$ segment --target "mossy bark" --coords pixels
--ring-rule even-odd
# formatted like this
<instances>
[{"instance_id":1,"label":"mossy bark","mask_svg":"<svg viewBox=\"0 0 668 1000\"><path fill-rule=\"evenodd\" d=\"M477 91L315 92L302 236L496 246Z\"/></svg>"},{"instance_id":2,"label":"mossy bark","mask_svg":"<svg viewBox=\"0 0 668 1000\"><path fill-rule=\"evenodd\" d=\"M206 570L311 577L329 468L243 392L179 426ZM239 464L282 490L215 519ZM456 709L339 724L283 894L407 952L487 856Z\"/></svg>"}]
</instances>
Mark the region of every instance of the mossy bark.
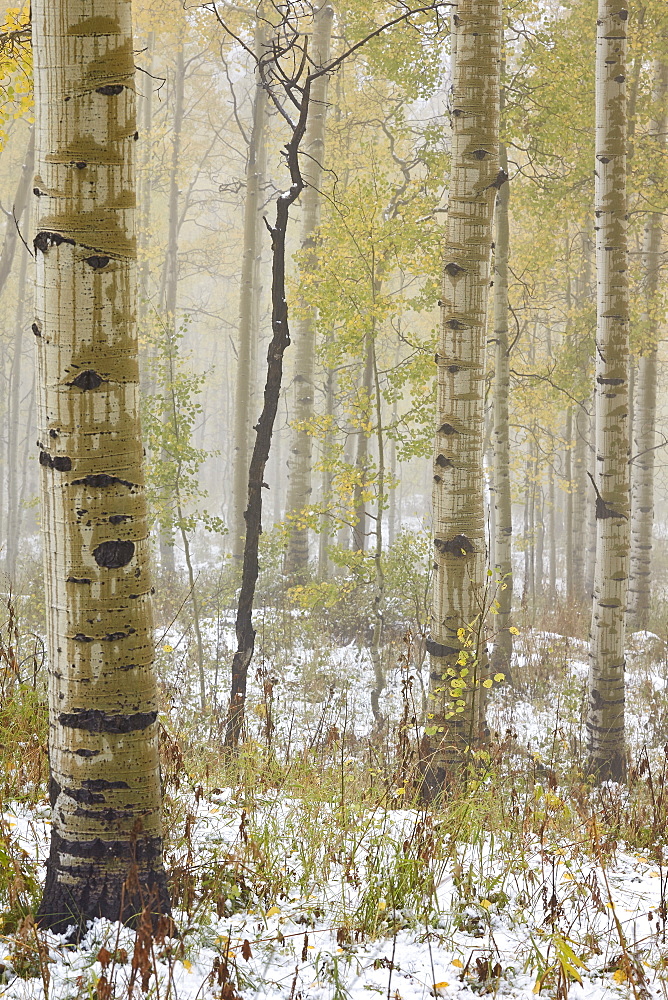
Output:
<instances>
[{"instance_id":1,"label":"mossy bark","mask_svg":"<svg viewBox=\"0 0 668 1000\"><path fill-rule=\"evenodd\" d=\"M154 672L148 530L139 417L136 317L136 252L134 222L135 89L130 0L34 0L32 9L37 129L36 313L33 328L37 341L39 445L49 661L50 781L52 833L45 888L39 912L40 924L63 931L69 924L80 930L89 918L100 916L131 921L143 907L166 914L170 908L163 867L156 686Z\"/></svg>"}]
</instances>

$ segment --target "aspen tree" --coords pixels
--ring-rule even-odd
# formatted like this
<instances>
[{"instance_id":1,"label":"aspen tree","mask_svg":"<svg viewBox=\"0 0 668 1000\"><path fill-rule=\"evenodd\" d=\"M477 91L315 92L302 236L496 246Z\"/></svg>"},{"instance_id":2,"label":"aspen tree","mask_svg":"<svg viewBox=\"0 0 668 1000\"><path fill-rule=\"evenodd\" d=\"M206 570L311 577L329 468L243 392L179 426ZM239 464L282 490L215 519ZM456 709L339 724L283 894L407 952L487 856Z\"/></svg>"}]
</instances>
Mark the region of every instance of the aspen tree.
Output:
<instances>
[{"instance_id":1,"label":"aspen tree","mask_svg":"<svg viewBox=\"0 0 668 1000\"><path fill-rule=\"evenodd\" d=\"M286 505L290 526L284 567L286 575L291 578L303 576L308 566L309 556L308 529L299 523L300 512L311 502L312 482L312 438L308 425L313 416L314 408L315 319L312 312L306 311L295 324L294 419L290 448L288 492ZM325 145L328 75L324 74L314 81L311 98L312 105L304 145L306 156L302 171L306 185L303 201L302 249L308 252L305 277L313 273L316 265L315 235L320 222L321 190ZM320 68L329 61L331 35L334 12L327 0L321 1L314 13L312 57L315 68Z\"/></svg>"},{"instance_id":2,"label":"aspen tree","mask_svg":"<svg viewBox=\"0 0 668 1000\"><path fill-rule=\"evenodd\" d=\"M591 631L587 733L590 770L599 778L623 780L625 773L624 718L624 642L629 553L628 377L629 331L626 172L626 42L628 11L615 0L599 0L597 25L595 195L597 298L596 366L595 400L596 404L596 562Z\"/></svg>"},{"instance_id":3,"label":"aspen tree","mask_svg":"<svg viewBox=\"0 0 668 1000\"><path fill-rule=\"evenodd\" d=\"M36 316L33 328L37 343L42 520L45 565L49 675L51 846L39 918L42 924L62 931L97 916L129 921L146 906L154 913L170 910L163 867L156 685L154 676L149 547L139 415L136 325L135 156L136 125L131 0L32 0L37 132Z\"/></svg>"},{"instance_id":4,"label":"aspen tree","mask_svg":"<svg viewBox=\"0 0 668 1000\"><path fill-rule=\"evenodd\" d=\"M259 293L257 261L260 253L260 208L265 169L265 140L267 105L267 94L256 67L256 78L246 172L246 196L244 206L244 235L240 292L238 353L234 417L234 445L232 510L233 554L236 561L240 562L243 556L245 533L245 513L248 497L248 471L250 459L250 437L251 401L253 394L253 360L259 335L257 320L259 313L256 300ZM267 29L261 6L255 22L255 54L258 64L265 54Z\"/></svg>"},{"instance_id":5,"label":"aspen tree","mask_svg":"<svg viewBox=\"0 0 668 1000\"><path fill-rule=\"evenodd\" d=\"M512 549L512 511L510 469L509 423L509 390L510 376L508 319L509 183L503 183L498 191L496 203L496 229L494 275L494 334L495 356L494 387L494 502L495 509L494 558L498 606L498 613L494 621L495 636L491 664L495 670L509 672L512 653L512 634L509 630L513 593ZM500 167L507 174L507 148L502 144L500 150Z\"/></svg>"},{"instance_id":6,"label":"aspen tree","mask_svg":"<svg viewBox=\"0 0 668 1000\"><path fill-rule=\"evenodd\" d=\"M654 510L654 473L657 384L657 304L661 263L662 216L657 205L649 216L645 226L642 255L644 275L645 308L643 318L647 333L638 362L634 431L633 436L631 550L629 601L632 626L638 629L647 629L649 625L651 586L651 559ZM655 83L654 94L656 109L650 125L650 138L659 150L665 149L665 135L667 118L666 99L668 92L668 62L658 59L655 65Z\"/></svg>"},{"instance_id":7,"label":"aspen tree","mask_svg":"<svg viewBox=\"0 0 668 1000\"><path fill-rule=\"evenodd\" d=\"M499 110L502 7L500 0L460 0L453 20L456 49L452 99L452 158L442 286L441 330L437 358L438 381L437 420L433 474L434 572L432 622L428 650L431 655L429 718L423 745L425 774L423 792L426 798L440 792L467 748L476 746L485 736L482 681L486 666L482 619L484 614L486 567L483 489L483 426L486 316L488 298L495 194L506 178L499 168ZM469 635L478 636L477 648L465 649Z\"/></svg>"}]
</instances>

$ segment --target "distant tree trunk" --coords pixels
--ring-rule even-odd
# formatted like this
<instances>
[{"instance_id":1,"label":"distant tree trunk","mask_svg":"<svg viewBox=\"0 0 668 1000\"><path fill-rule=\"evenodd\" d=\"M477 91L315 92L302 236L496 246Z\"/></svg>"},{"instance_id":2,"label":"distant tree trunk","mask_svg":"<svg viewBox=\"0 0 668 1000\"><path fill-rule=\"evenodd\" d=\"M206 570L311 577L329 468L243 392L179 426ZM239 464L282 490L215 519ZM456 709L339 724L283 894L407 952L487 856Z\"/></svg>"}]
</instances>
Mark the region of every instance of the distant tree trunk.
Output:
<instances>
[{"instance_id":1,"label":"distant tree trunk","mask_svg":"<svg viewBox=\"0 0 668 1000\"><path fill-rule=\"evenodd\" d=\"M10 372L6 459L7 481L6 571L11 583L15 583L18 552L20 547L19 524L19 493L20 467L18 454L21 376L21 365L25 334L25 314L27 275L29 253L21 246L21 261L19 271L12 360ZM26 215L26 231L29 231L30 210Z\"/></svg>"},{"instance_id":2,"label":"distant tree trunk","mask_svg":"<svg viewBox=\"0 0 668 1000\"><path fill-rule=\"evenodd\" d=\"M476 0L459 0L456 19L455 40L457 54L453 75L451 175L442 289L441 333L437 355L438 391L433 480L434 575L431 635L426 646L431 657L429 716L422 745L424 798L436 796L459 772L468 750L487 738L481 682L487 675L485 618L486 549L483 488L483 437L486 321L493 236L494 195L506 178L499 168L499 107L502 18L501 1L482 4ZM461 677L457 661L469 653L468 673ZM458 684L453 688L448 670L453 670Z\"/></svg>"},{"instance_id":3,"label":"distant tree trunk","mask_svg":"<svg viewBox=\"0 0 668 1000\"><path fill-rule=\"evenodd\" d=\"M491 659L492 670L509 674L512 655L512 635L510 631L513 597L512 541L512 514L509 429L509 392L510 374L508 314L509 207L510 183L503 183L496 196L496 231L494 267L494 347L495 351L494 384L494 497L495 514L494 557L495 576L494 585L498 602L498 614L494 617L495 636ZM508 164L506 146L500 145L500 168L507 173Z\"/></svg>"},{"instance_id":4,"label":"distant tree trunk","mask_svg":"<svg viewBox=\"0 0 668 1000\"><path fill-rule=\"evenodd\" d=\"M49 662L51 845L39 923L63 933L69 924L81 932L92 917L134 921L145 905L152 914L170 911L162 859L161 797L148 530L139 417L136 319L135 156L135 92L131 5L127 0L89 0L83 5L64 0L32 0L36 116L38 124L36 260L37 277L35 332L38 356L39 440Z\"/></svg>"},{"instance_id":5,"label":"distant tree trunk","mask_svg":"<svg viewBox=\"0 0 668 1000\"><path fill-rule=\"evenodd\" d=\"M145 77L144 84L147 93L142 97L141 136L143 143L142 172L140 188L141 226L138 243L140 264L139 269L138 322L140 330L145 327L149 297L150 261L147 253L150 243L152 180L151 144L149 140L153 118L153 92L154 82L151 75ZM145 65L148 74L152 74L155 43L155 32L151 31L147 35Z\"/></svg>"},{"instance_id":6,"label":"distant tree trunk","mask_svg":"<svg viewBox=\"0 0 668 1000\"><path fill-rule=\"evenodd\" d=\"M586 496L589 483L586 476L587 446L587 432L588 416L582 406L578 406L575 415L574 428L575 438L573 454L573 526L571 540L573 551L572 569L574 593L574 600L577 605L581 604L586 595L585 578L586 518Z\"/></svg>"},{"instance_id":7,"label":"distant tree trunk","mask_svg":"<svg viewBox=\"0 0 668 1000\"><path fill-rule=\"evenodd\" d=\"M557 571L556 506L555 477L552 461L548 465L548 510L547 525L549 548L549 570L548 593L549 599L553 604L557 598Z\"/></svg>"},{"instance_id":8,"label":"distant tree trunk","mask_svg":"<svg viewBox=\"0 0 668 1000\"><path fill-rule=\"evenodd\" d=\"M566 490L565 496L564 525L565 571L566 595L568 604L572 606L575 599L573 536L574 524L574 489L573 466L573 411L572 406L569 402L566 411L564 438L564 475Z\"/></svg>"},{"instance_id":9,"label":"distant tree trunk","mask_svg":"<svg viewBox=\"0 0 668 1000\"><path fill-rule=\"evenodd\" d=\"M396 440L394 436L390 439L389 448L389 469L392 480L392 485L389 492L388 507L388 544L390 548L395 544L397 534L397 457ZM392 427L396 429L398 416L397 411L397 402L395 397L392 404Z\"/></svg>"},{"instance_id":10,"label":"distant tree trunk","mask_svg":"<svg viewBox=\"0 0 668 1000\"><path fill-rule=\"evenodd\" d=\"M333 472L331 464L334 429L333 424L335 405L336 373L331 367L326 370L325 399L325 410L326 426L323 447L323 464L321 492L323 505L328 508L332 501ZM327 580L330 574L329 550L331 533L331 520L326 512L321 518L319 538L318 565L318 579Z\"/></svg>"},{"instance_id":11,"label":"distant tree trunk","mask_svg":"<svg viewBox=\"0 0 668 1000\"><path fill-rule=\"evenodd\" d=\"M352 546L353 551L365 551L367 542L366 521L366 504L364 496L368 478L369 456L369 440L366 426L360 426L356 436L355 471L356 478L353 493L353 513ZM360 395L359 409L364 425L366 422L366 415L371 401L373 384L373 339L376 331L367 331L364 338L364 364Z\"/></svg>"},{"instance_id":12,"label":"distant tree trunk","mask_svg":"<svg viewBox=\"0 0 668 1000\"><path fill-rule=\"evenodd\" d=\"M626 604L629 562L628 372L629 332L626 174L626 37L628 12L612 0L599 0L597 28L595 208L596 212L597 312L596 375L597 447L597 547L591 635L587 731L590 770L600 779L625 779L624 706L624 652Z\"/></svg>"},{"instance_id":13,"label":"distant tree trunk","mask_svg":"<svg viewBox=\"0 0 668 1000\"><path fill-rule=\"evenodd\" d=\"M27 149L17 187L12 208L7 217L4 240L0 257L0 297L10 275L18 240L18 226L26 207L35 169L35 131L33 126L30 131Z\"/></svg>"},{"instance_id":14,"label":"distant tree trunk","mask_svg":"<svg viewBox=\"0 0 668 1000\"><path fill-rule=\"evenodd\" d=\"M245 532L244 514L248 498L248 472L250 457L250 438L251 404L255 379L253 359L257 351L259 312L257 300L259 295L257 262L260 255L260 212L264 175L267 96L256 69L256 81L253 105L253 118L249 141L246 171L246 196L244 206L244 238L241 273L238 350L234 421L233 507L231 524L233 557L239 564L243 556ZM255 26L255 53L258 60L264 55L267 43L267 24L259 10Z\"/></svg>"},{"instance_id":15,"label":"distant tree trunk","mask_svg":"<svg viewBox=\"0 0 668 1000\"><path fill-rule=\"evenodd\" d=\"M168 242L163 276L166 335L169 341L169 356L171 361L177 349L177 319L176 315L178 286L179 197L179 175L181 151L181 137L184 114L185 80L184 51L183 38L181 37L178 45L174 81L175 92L174 99L174 111L172 127L172 151L170 173L168 215ZM175 575L174 531L172 511L168 511L167 522L161 526L159 545L161 569L169 578ZM165 448L162 449L162 461L168 461L169 457ZM163 416L166 423L170 420L170 411Z\"/></svg>"},{"instance_id":16,"label":"distant tree trunk","mask_svg":"<svg viewBox=\"0 0 668 1000\"><path fill-rule=\"evenodd\" d=\"M654 480L656 409L658 367L657 359L658 329L660 323L658 294L662 255L662 214L656 210L647 218L643 243L643 255L645 306L642 321L646 331L639 359L636 401L636 415L631 467L632 487L631 562L629 594L630 624L636 629L648 629L651 599L651 561L654 509ZM657 60L655 67L655 91L656 113L650 125L650 135L661 151L666 147L666 95L668 91L668 62Z\"/></svg>"},{"instance_id":17,"label":"distant tree trunk","mask_svg":"<svg viewBox=\"0 0 668 1000\"><path fill-rule=\"evenodd\" d=\"M591 413L588 418L587 465L586 522L585 584L587 600L591 600L593 596L596 555L596 542L597 528L595 494L590 479L595 478L597 465L596 458L596 410L595 395L591 397Z\"/></svg>"},{"instance_id":18,"label":"distant tree trunk","mask_svg":"<svg viewBox=\"0 0 668 1000\"><path fill-rule=\"evenodd\" d=\"M308 568L309 558L308 528L299 524L300 513L311 503L312 481L312 437L308 425L314 414L314 375L316 330L314 313L304 311L295 324L294 419L290 448L288 491L286 503L289 532L284 564L285 577L296 582L304 578ZM320 222L321 192L325 146L328 76L324 75L315 81L311 98L312 108L304 144L306 157L302 170L306 186L303 199L302 249L305 253L303 274L314 275L317 265L316 235ZM329 61L330 43L334 11L327 0L321 0L314 12L313 42L311 56L317 69Z\"/></svg>"}]
</instances>

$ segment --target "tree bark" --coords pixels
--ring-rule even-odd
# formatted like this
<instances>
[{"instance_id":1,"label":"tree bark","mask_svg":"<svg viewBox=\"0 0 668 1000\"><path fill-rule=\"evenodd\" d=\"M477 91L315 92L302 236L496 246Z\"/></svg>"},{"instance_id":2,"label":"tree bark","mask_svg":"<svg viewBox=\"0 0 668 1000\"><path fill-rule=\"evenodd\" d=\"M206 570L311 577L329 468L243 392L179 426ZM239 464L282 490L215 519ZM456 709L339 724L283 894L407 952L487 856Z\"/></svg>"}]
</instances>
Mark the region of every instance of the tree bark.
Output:
<instances>
[{"instance_id":1,"label":"tree bark","mask_svg":"<svg viewBox=\"0 0 668 1000\"><path fill-rule=\"evenodd\" d=\"M431 635L427 645L431 658L429 715L422 746L424 798L434 797L459 774L467 752L486 738L482 681L486 677L485 614L486 563L483 485L483 435L486 319L489 287L495 194L507 177L499 169L499 109L502 18L501 3L460 0L454 19L456 56L453 76L451 176L442 286L441 331L437 356L438 390L433 482L434 575ZM469 653L466 668L457 663Z\"/></svg>"},{"instance_id":2,"label":"tree bark","mask_svg":"<svg viewBox=\"0 0 668 1000\"><path fill-rule=\"evenodd\" d=\"M509 630L513 598L512 541L512 516L509 433L509 388L510 376L508 314L509 211L510 187L507 182L501 185L496 197L496 231L494 269L494 336L495 354L494 387L494 498L495 511L494 560L495 575L494 584L498 606L494 620L495 636L491 660L493 670L509 674L512 655L512 634ZM507 173L507 148L502 144L500 148L500 167Z\"/></svg>"},{"instance_id":3,"label":"tree bark","mask_svg":"<svg viewBox=\"0 0 668 1000\"><path fill-rule=\"evenodd\" d=\"M306 311L302 302L302 314L295 324L294 417L290 448L288 491L286 504L289 532L284 564L285 575L294 582L304 579L308 569L309 555L308 528L300 524L300 513L311 503L312 483L312 438L309 426L314 414L315 314ZM306 276L315 274L317 264L316 233L320 223L322 179L325 147L328 78L326 74L315 80L311 97L312 107L304 143L306 157L302 171L306 186L303 198L302 249L305 253L303 272ZM314 11L312 58L316 69L329 62L330 43L334 11L327 0L322 0Z\"/></svg>"},{"instance_id":4,"label":"tree bark","mask_svg":"<svg viewBox=\"0 0 668 1000\"><path fill-rule=\"evenodd\" d=\"M612 0L599 0L597 29L595 206L596 228L597 302L596 379L596 512L597 528L596 563L591 632L587 733L590 771L600 779L625 779L624 708L624 645L629 556L628 380L629 330L626 175L626 55L627 11Z\"/></svg>"},{"instance_id":5,"label":"tree bark","mask_svg":"<svg viewBox=\"0 0 668 1000\"><path fill-rule=\"evenodd\" d=\"M632 488L631 553L629 596L630 625L636 629L648 629L651 609L651 556L653 542L655 439L658 365L658 298L662 253L662 215L655 209L646 221L643 243L643 257L645 306L642 321L647 332L641 348L638 366L635 424L633 439L631 470ZM666 147L666 95L668 91L668 63L658 59L655 65L655 93L656 111L650 126L650 135L660 150Z\"/></svg>"},{"instance_id":6,"label":"tree bark","mask_svg":"<svg viewBox=\"0 0 668 1000\"><path fill-rule=\"evenodd\" d=\"M253 106L253 117L249 141L246 171L246 197L244 207L244 239L241 275L238 352L234 420L234 446L232 532L233 558L241 564L244 551L245 526L244 514L248 498L248 474L250 454L250 423L254 381L253 362L259 337L257 299L259 292L257 259L260 252L260 212L264 172L267 95L257 72ZM258 60L266 53L266 22L259 11L255 28L255 53Z\"/></svg>"},{"instance_id":7,"label":"tree bark","mask_svg":"<svg viewBox=\"0 0 668 1000\"><path fill-rule=\"evenodd\" d=\"M20 540L18 529L19 523L19 501L18 488L20 475L18 454L19 434L19 421L22 357L24 345L27 268L29 257L28 251L22 247L21 260L18 278L18 297L15 320L13 352L10 371L6 461L7 477L6 569L10 584L15 583L16 571ZM30 211L26 215L26 230L29 231Z\"/></svg>"},{"instance_id":8,"label":"tree bark","mask_svg":"<svg viewBox=\"0 0 668 1000\"><path fill-rule=\"evenodd\" d=\"M146 906L153 914L170 912L163 865L156 684L154 675L149 546L139 418L136 323L135 156L136 122L131 2L122 0L32 0L37 130L36 318L34 324L38 354L39 438L49 660L51 846L39 917L41 924L63 932L69 924L81 931L90 917L131 920Z\"/></svg>"}]
</instances>

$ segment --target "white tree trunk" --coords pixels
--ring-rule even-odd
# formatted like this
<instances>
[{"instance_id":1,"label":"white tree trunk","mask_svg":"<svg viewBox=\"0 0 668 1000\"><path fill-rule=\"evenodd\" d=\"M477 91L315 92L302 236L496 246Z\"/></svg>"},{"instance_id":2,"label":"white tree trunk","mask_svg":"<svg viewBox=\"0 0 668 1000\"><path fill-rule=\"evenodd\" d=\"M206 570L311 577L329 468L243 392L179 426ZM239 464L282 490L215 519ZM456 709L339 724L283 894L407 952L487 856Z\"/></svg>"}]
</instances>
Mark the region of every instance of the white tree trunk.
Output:
<instances>
[{"instance_id":1,"label":"white tree trunk","mask_svg":"<svg viewBox=\"0 0 668 1000\"><path fill-rule=\"evenodd\" d=\"M643 256L645 309L642 317L644 329L638 365L635 423L633 434L631 552L629 600L632 627L646 630L649 626L651 596L651 560L654 511L654 477L657 383L658 370L657 357L658 327L660 322L658 293L662 254L662 214L656 209L649 216L646 223L643 244ZM657 60L655 67L655 111L650 127L650 135L661 151L666 147L666 96L668 92L668 62Z\"/></svg>"},{"instance_id":2,"label":"white tree trunk","mask_svg":"<svg viewBox=\"0 0 668 1000\"><path fill-rule=\"evenodd\" d=\"M293 379L294 391L293 426L290 445L289 474L286 508L290 527L284 567L286 575L292 579L303 578L309 563L309 546L308 529L299 523L300 513L311 503L312 483L312 437L308 425L314 416L315 317L311 312L303 313L295 324L295 366ZM302 172L307 185L303 198L302 250L308 254L304 269L307 275L313 275L317 266L315 235L320 223L322 178L325 149L328 75L324 74L314 82L311 99L312 103L304 145L305 154ZM314 12L312 58L316 67L326 65L329 60L330 44L334 11L327 0L323 0Z\"/></svg>"},{"instance_id":3,"label":"white tree trunk","mask_svg":"<svg viewBox=\"0 0 668 1000\"><path fill-rule=\"evenodd\" d=\"M512 654L512 634L509 630L513 596L512 543L512 516L509 429L509 391L510 373L508 316L509 210L510 186L505 182L499 189L496 200L496 240L494 266L494 339L495 359L494 382L494 490L495 519L494 548L494 586L499 612L492 620L495 634L492 657L493 669L509 674ZM500 166L507 173L507 149L502 145L500 149Z\"/></svg>"},{"instance_id":4,"label":"white tree trunk","mask_svg":"<svg viewBox=\"0 0 668 1000\"><path fill-rule=\"evenodd\" d=\"M246 196L244 206L244 238L241 275L238 351L234 419L234 445L232 523L232 544L234 560L240 565L243 557L246 527L244 515L248 500L248 473L250 461L250 438L251 406L254 384L253 360L257 352L257 343L259 338L257 298L259 294L257 261L260 254L260 240L259 217L264 176L267 95L257 72L253 106L253 120L250 134L246 172ZM266 53L266 22L259 10L255 30L255 55L258 60Z\"/></svg>"},{"instance_id":5,"label":"white tree trunk","mask_svg":"<svg viewBox=\"0 0 668 1000\"><path fill-rule=\"evenodd\" d=\"M500 49L502 26L501 2L460 1L454 18L456 53L452 100L452 159L442 287L441 332L437 356L438 376L437 418L433 475L434 569L432 623L428 650L431 655L429 716L423 741L424 797L439 793L460 767L466 751L486 737L481 682L487 668L485 641L486 564L483 483L483 428L486 326L495 195L505 176L499 170ZM467 673L463 678L457 660L468 652ZM451 680L465 684L453 700ZM469 637L474 645L465 649Z\"/></svg>"},{"instance_id":6,"label":"white tree trunk","mask_svg":"<svg viewBox=\"0 0 668 1000\"><path fill-rule=\"evenodd\" d=\"M626 40L628 12L612 0L599 0L596 67L596 140L595 191L597 290L596 384L596 509L597 529L596 562L590 648L589 701L587 720L589 767L599 778L625 778L624 712L624 645L629 556L628 375L629 333L626 174Z\"/></svg>"},{"instance_id":7,"label":"white tree trunk","mask_svg":"<svg viewBox=\"0 0 668 1000\"><path fill-rule=\"evenodd\" d=\"M142 898L153 912L170 909L163 868L156 684L154 675L149 548L139 418L136 310L135 175L135 87L130 0L32 0L37 136L36 316L34 326L38 353L39 437L49 663L51 846L40 916L41 924L63 930L97 916L128 920L142 910Z\"/></svg>"}]
</instances>

